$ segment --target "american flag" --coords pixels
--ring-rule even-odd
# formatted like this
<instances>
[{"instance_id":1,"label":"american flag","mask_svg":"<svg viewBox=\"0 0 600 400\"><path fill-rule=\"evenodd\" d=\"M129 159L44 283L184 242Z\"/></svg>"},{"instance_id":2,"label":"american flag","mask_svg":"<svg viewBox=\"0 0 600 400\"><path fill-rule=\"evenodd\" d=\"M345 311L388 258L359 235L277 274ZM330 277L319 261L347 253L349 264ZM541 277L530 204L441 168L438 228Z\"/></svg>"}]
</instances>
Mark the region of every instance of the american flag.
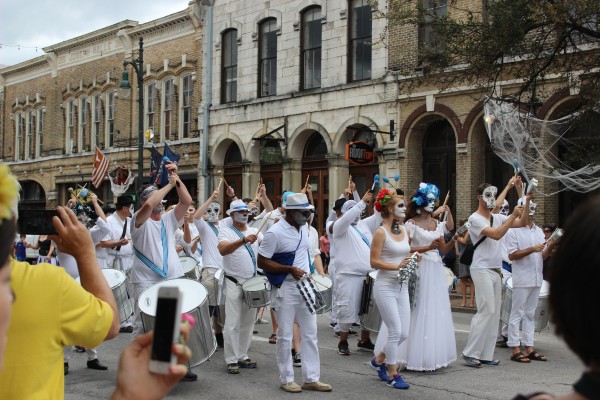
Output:
<instances>
[{"instance_id":1,"label":"american flag","mask_svg":"<svg viewBox=\"0 0 600 400\"><path fill-rule=\"evenodd\" d=\"M94 187L99 188L107 174L109 166L109 162L108 158L104 156L104 155L97 146L96 149L93 166L92 177L92 183Z\"/></svg>"}]
</instances>

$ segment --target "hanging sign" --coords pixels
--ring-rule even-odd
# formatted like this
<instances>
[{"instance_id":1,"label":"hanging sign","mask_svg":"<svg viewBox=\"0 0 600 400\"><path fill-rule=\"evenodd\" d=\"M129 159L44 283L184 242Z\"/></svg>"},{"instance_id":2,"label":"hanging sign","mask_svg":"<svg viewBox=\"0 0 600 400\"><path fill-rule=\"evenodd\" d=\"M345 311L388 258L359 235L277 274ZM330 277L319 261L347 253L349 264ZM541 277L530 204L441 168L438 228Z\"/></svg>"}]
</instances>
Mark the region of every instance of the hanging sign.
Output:
<instances>
[{"instance_id":1,"label":"hanging sign","mask_svg":"<svg viewBox=\"0 0 600 400\"><path fill-rule=\"evenodd\" d=\"M357 141L346 144L346 159L352 164L365 165L369 165L375 163L375 155L373 147L365 142Z\"/></svg>"}]
</instances>

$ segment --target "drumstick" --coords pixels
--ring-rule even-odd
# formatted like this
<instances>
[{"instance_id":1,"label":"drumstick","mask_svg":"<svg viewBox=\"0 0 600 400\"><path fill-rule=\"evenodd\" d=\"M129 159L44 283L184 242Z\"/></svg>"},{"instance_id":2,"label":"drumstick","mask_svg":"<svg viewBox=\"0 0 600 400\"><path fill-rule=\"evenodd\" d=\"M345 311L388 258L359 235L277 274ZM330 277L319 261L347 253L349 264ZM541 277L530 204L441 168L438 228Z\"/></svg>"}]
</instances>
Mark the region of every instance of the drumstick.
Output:
<instances>
[{"instance_id":1,"label":"drumstick","mask_svg":"<svg viewBox=\"0 0 600 400\"><path fill-rule=\"evenodd\" d=\"M260 233L260 232L266 223L269 219L275 219L271 217L273 211L272 211L268 213L267 213L264 218L262 222L257 231L257 234Z\"/></svg>"},{"instance_id":2,"label":"drumstick","mask_svg":"<svg viewBox=\"0 0 600 400\"><path fill-rule=\"evenodd\" d=\"M307 176L306 182L304 186L304 188L308 188L307 187L309 183L310 175L309 173Z\"/></svg>"},{"instance_id":3,"label":"drumstick","mask_svg":"<svg viewBox=\"0 0 600 400\"><path fill-rule=\"evenodd\" d=\"M229 187L230 185L229 186L226 180L225 180L223 172L220 170L218 170L217 173L220 174L221 179L222 179L225 184L225 186Z\"/></svg>"},{"instance_id":4,"label":"drumstick","mask_svg":"<svg viewBox=\"0 0 600 400\"><path fill-rule=\"evenodd\" d=\"M450 190L448 191L443 204L442 206L444 209L444 211L441 212L439 218L440 216L440 221L444 221L445 220L445 216L446 212L445 212L445 208L448 202L450 194Z\"/></svg>"},{"instance_id":5,"label":"drumstick","mask_svg":"<svg viewBox=\"0 0 600 400\"><path fill-rule=\"evenodd\" d=\"M328 286L314 279L314 277L310 276L308 277L311 279L317 284L325 288L326 289L332 288L330 287L332 286Z\"/></svg>"},{"instance_id":6,"label":"drumstick","mask_svg":"<svg viewBox=\"0 0 600 400\"><path fill-rule=\"evenodd\" d=\"M260 196L260 189L262 184L262 180L263 179L259 178L259 182L257 186L255 198L255 200L259 200Z\"/></svg>"},{"instance_id":7,"label":"drumstick","mask_svg":"<svg viewBox=\"0 0 600 400\"><path fill-rule=\"evenodd\" d=\"M221 177L218 185L216 189L219 190L223 182L223 178Z\"/></svg>"}]
</instances>

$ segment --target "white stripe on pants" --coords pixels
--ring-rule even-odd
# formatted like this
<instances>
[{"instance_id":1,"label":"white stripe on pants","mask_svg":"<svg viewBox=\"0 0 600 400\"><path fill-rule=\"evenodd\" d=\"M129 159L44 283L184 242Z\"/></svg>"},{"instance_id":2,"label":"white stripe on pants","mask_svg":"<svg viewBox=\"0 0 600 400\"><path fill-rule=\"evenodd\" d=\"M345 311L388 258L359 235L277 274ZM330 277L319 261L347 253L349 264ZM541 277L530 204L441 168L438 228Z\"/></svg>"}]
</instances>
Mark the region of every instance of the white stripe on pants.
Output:
<instances>
[{"instance_id":1,"label":"white stripe on pants","mask_svg":"<svg viewBox=\"0 0 600 400\"><path fill-rule=\"evenodd\" d=\"M397 364L397 359L398 347L408 336L410 325L410 304L407 284L401 286L397 280L394 282L388 282L382 279L377 279L374 284L373 288L374 292L374 298L382 318L382 326L377 338L376 351L378 347L386 356L385 362L389 364Z\"/></svg>"},{"instance_id":2,"label":"white stripe on pants","mask_svg":"<svg viewBox=\"0 0 600 400\"><path fill-rule=\"evenodd\" d=\"M470 327L470 331L467 344L462 353L466 356L484 360L492 360L495 348L498 330L500 313L502 281L500 274L490 269L475 269L471 268L471 276L474 282L476 290L477 313L472 319Z\"/></svg>"},{"instance_id":3,"label":"white stripe on pants","mask_svg":"<svg viewBox=\"0 0 600 400\"><path fill-rule=\"evenodd\" d=\"M535 313L537 306L540 291L542 287L527 287L523 288L512 288L512 304L508 329L508 341L507 343L509 347L515 347L519 346L521 341L525 346L533 346L534 340L535 318ZM519 339L519 333L521 321L522 321L522 328L523 336L522 340Z\"/></svg>"},{"instance_id":4,"label":"white stripe on pants","mask_svg":"<svg viewBox=\"0 0 600 400\"><path fill-rule=\"evenodd\" d=\"M223 331L224 339L224 355L226 364L236 363L239 361L249 358L247 354L251 343L254 325L257 309L248 307L243 298L243 292L241 286L225 278L225 290L226 294L225 307L225 313L226 317Z\"/></svg>"},{"instance_id":5,"label":"white stripe on pants","mask_svg":"<svg viewBox=\"0 0 600 400\"><path fill-rule=\"evenodd\" d=\"M311 314L294 282L285 281L278 291L278 306L275 310L278 324L276 351L277 362L280 375L280 382L284 384L294 381L294 373L291 352L294 321L298 322L301 338L301 347L302 361L301 365L303 381L308 383L318 381L320 377L320 361L317 343L317 332L316 315Z\"/></svg>"}]
</instances>

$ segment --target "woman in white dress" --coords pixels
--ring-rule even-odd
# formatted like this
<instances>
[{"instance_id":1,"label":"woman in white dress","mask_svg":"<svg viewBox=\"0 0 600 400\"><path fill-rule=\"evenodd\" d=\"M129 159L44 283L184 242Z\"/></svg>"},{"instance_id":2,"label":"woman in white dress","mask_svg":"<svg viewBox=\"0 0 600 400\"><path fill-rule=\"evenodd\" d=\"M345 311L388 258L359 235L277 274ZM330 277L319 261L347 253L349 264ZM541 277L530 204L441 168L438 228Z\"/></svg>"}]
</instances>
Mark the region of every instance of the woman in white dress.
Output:
<instances>
[{"instance_id":1,"label":"woman in white dress","mask_svg":"<svg viewBox=\"0 0 600 400\"><path fill-rule=\"evenodd\" d=\"M437 210L446 212L446 222L442 223L432 217L435 203L439 196L439 189L433 184L421 183L408 206L405 225L409 229L411 241L411 251L422 254L418 272L419 280L416 304L412 313L408 339L400 347L399 359L409 370L424 371L432 371L446 366L456 360L456 344L446 277L440 253L444 254L452 248L455 238L446 243L443 235L454 228L454 222L448 206Z\"/></svg>"}]
</instances>

